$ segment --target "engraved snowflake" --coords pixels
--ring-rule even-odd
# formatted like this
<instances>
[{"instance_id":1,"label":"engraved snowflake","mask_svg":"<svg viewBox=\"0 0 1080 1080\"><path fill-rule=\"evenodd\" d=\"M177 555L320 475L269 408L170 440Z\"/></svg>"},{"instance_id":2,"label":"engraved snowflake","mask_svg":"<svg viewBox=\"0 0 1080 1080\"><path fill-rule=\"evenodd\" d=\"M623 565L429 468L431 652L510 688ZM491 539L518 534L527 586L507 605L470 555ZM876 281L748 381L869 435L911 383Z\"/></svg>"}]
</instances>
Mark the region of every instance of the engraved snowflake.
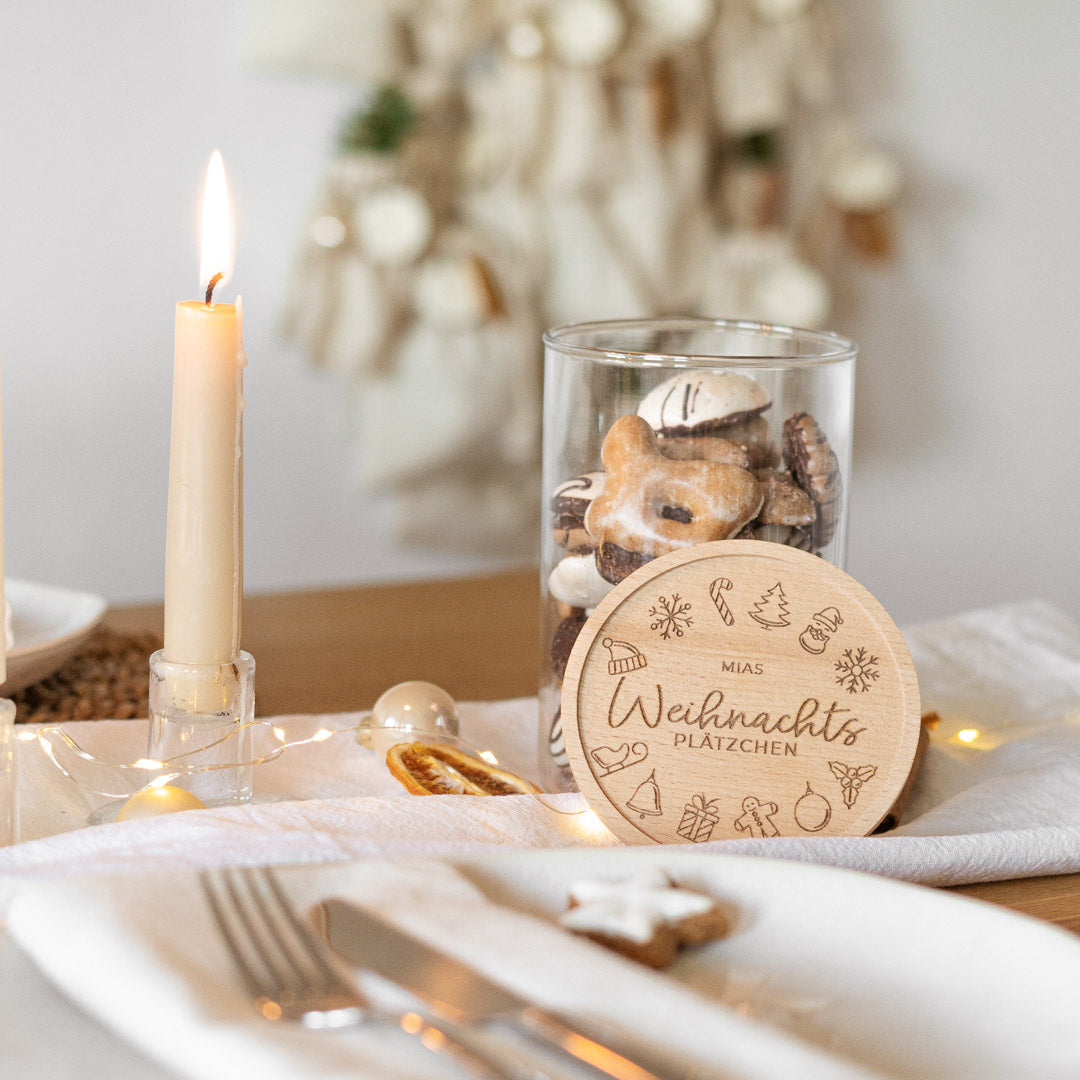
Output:
<instances>
[{"instance_id":1,"label":"engraved snowflake","mask_svg":"<svg viewBox=\"0 0 1080 1080\"><path fill-rule=\"evenodd\" d=\"M648 614L655 619L650 625L650 629L660 631L662 638L666 640L673 636L682 637L685 629L692 624L693 619L688 613L691 609L690 601L682 600L677 592L669 599L663 596L659 597L656 605L650 608Z\"/></svg>"},{"instance_id":2,"label":"engraved snowflake","mask_svg":"<svg viewBox=\"0 0 1080 1080\"><path fill-rule=\"evenodd\" d=\"M880 675L877 666L880 660L875 656L869 655L864 647L860 647L856 650L844 649L843 658L835 662L835 667L840 673L835 680L850 693L867 692Z\"/></svg>"}]
</instances>

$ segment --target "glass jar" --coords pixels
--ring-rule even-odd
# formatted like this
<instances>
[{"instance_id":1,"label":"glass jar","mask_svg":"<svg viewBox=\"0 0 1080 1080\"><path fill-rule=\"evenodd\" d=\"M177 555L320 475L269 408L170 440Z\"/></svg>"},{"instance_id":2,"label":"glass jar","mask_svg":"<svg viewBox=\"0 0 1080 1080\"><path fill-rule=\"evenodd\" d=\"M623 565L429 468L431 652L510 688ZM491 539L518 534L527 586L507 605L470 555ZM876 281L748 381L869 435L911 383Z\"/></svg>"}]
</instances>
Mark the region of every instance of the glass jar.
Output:
<instances>
[{"instance_id":1,"label":"glass jar","mask_svg":"<svg viewBox=\"0 0 1080 1080\"><path fill-rule=\"evenodd\" d=\"M842 569L845 555L856 345L832 333L747 322L675 317L588 323L557 328L545 334L541 588L540 760L542 786L550 791L571 789L573 782L563 746L560 719L561 682L571 648L590 611L616 583L652 558L695 543L738 537L790 544L815 553Z\"/></svg>"}]
</instances>

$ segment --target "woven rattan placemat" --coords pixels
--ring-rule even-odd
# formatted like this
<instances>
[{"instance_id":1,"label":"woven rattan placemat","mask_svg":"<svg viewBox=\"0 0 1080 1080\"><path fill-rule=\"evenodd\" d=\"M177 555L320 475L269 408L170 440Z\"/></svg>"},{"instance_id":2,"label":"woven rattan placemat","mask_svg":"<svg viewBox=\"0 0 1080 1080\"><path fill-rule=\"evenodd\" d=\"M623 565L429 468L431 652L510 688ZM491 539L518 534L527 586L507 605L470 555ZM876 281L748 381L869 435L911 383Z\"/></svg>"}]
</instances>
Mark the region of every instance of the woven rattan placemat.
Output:
<instances>
[{"instance_id":1,"label":"woven rattan placemat","mask_svg":"<svg viewBox=\"0 0 1080 1080\"><path fill-rule=\"evenodd\" d=\"M39 723L58 723L77 720L126 719L148 716L149 657L161 644L160 638L152 634L125 634L99 626L81 649L54 673L12 695L16 708L16 722Z\"/></svg>"}]
</instances>

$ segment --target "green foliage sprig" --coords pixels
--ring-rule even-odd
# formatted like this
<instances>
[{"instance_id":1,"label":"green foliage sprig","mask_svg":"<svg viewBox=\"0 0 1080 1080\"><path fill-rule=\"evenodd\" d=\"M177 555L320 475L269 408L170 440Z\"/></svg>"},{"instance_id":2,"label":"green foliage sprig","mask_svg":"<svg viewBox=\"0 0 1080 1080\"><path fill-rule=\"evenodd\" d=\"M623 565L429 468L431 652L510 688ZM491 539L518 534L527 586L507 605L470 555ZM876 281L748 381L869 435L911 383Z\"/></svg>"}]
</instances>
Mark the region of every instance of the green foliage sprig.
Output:
<instances>
[{"instance_id":1,"label":"green foliage sprig","mask_svg":"<svg viewBox=\"0 0 1080 1080\"><path fill-rule=\"evenodd\" d=\"M348 118L339 134L338 145L341 151L385 153L392 153L398 149L418 120L418 113L406 94L398 87L389 85L380 88L364 106Z\"/></svg>"}]
</instances>

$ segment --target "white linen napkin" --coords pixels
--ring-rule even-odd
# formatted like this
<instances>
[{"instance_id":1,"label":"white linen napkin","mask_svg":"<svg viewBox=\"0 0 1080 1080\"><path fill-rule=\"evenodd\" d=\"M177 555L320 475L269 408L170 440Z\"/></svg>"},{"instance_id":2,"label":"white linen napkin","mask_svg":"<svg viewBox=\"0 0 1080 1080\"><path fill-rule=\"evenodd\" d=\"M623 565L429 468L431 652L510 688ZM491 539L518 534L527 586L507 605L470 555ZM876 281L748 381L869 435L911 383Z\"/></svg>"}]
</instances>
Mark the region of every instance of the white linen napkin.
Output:
<instances>
[{"instance_id":1,"label":"white linen napkin","mask_svg":"<svg viewBox=\"0 0 1080 1080\"><path fill-rule=\"evenodd\" d=\"M261 1080L362 1077L369 1080L456 1077L464 1075L385 1022L332 1032L311 1032L293 1024L269 1024L258 1015L213 922L193 873L163 872L134 879L115 875L70 879L62 887L41 883L23 889L10 910L10 929L17 942L66 994L153 1059L198 1080L257 1075ZM686 1067L686 1076L791 1080L870 1080L879 1073L740 1013L671 979L558 929L550 922L489 901L477 886L446 863L435 860L369 860L364 863L307 868L302 875L280 875L299 911L332 894L357 899L552 1009L632 1041L636 1047ZM395 998L369 979L364 987L388 1004ZM539 867L538 892L546 887Z\"/></svg>"},{"instance_id":2,"label":"white linen napkin","mask_svg":"<svg viewBox=\"0 0 1080 1080\"><path fill-rule=\"evenodd\" d=\"M759 855L842 866L926 884L946 885L1080 871L1080 629L1080 625L1047 603L1035 601L967 614L911 629L905 635L919 675L923 709L941 715L901 826L887 835L858 838L812 837L728 840L694 845L697 850ZM346 734L293 750L257 770L257 803L247 807L190 812L158 819L80 828L92 805L29 742L20 746L20 785L25 835L41 837L0 850L0 902L23 879L97 871L338 860L375 855L452 854L493 845L527 847L620 846L577 794L491 798L409 797L373 755ZM477 746L493 748L508 767L529 775L535 767L536 699L461 705L463 734ZM143 753L145 732L130 721L81 726L126 748L129 761ZM359 715L279 718L291 737L354 725ZM979 732L971 744L956 738L964 730Z\"/></svg>"}]
</instances>

